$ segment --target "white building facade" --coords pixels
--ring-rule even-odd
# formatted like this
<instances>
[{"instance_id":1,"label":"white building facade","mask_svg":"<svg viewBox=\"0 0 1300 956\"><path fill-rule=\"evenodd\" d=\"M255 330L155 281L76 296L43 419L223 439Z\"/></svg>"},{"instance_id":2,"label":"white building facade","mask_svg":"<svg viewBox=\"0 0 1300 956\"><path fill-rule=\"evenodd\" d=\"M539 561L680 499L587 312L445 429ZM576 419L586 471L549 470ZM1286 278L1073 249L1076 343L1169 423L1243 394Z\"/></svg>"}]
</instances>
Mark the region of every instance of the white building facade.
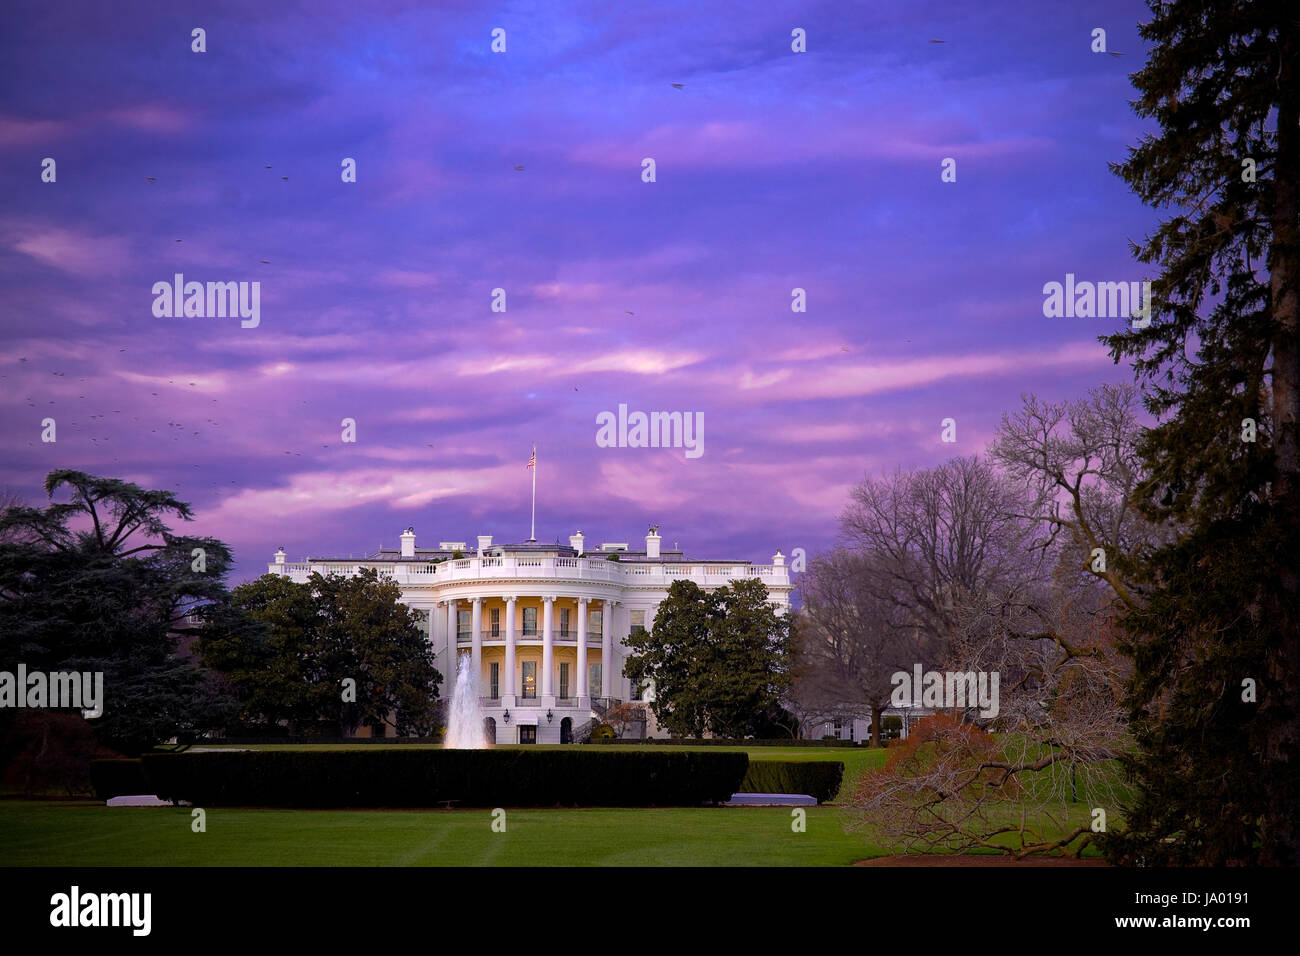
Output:
<instances>
[{"instance_id":1,"label":"white building facade","mask_svg":"<svg viewBox=\"0 0 1300 956\"><path fill-rule=\"evenodd\" d=\"M352 575L371 567L401 587L401 600L421 615L443 679L443 697L450 696L460 656L470 657L489 737L500 743L563 743L582 738L610 707L622 702L650 698L621 675L628 652L624 640L635 628L651 629L658 608L675 580L689 580L710 591L738 579L761 579L779 613L789 610L791 583L784 557L778 550L770 564L686 557L680 550L663 551L657 526L646 536L644 549L630 549L627 543L604 543L596 552L586 552L581 531L570 537L568 546L531 541L495 546L490 535L481 535L472 549L465 542L442 541L437 548L418 549L413 528L402 533L400 551L380 550L361 559L308 558L304 563L289 563L281 548L267 570L306 583L311 573Z\"/></svg>"}]
</instances>

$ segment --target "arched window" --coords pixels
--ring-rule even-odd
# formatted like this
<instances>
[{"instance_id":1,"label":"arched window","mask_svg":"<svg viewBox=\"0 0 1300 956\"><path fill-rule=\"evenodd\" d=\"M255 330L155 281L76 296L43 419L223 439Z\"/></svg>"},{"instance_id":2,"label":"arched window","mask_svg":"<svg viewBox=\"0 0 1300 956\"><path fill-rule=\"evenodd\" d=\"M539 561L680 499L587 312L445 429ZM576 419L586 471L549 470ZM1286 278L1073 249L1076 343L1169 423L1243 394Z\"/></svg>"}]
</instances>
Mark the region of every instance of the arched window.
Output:
<instances>
[{"instance_id":1,"label":"arched window","mask_svg":"<svg viewBox=\"0 0 1300 956\"><path fill-rule=\"evenodd\" d=\"M489 744L495 744L496 740L496 723L495 719L491 717L487 717L484 722L485 726L485 736Z\"/></svg>"},{"instance_id":2,"label":"arched window","mask_svg":"<svg viewBox=\"0 0 1300 956\"><path fill-rule=\"evenodd\" d=\"M560 729L560 742L563 744L568 744L573 742L573 729L572 718L566 717L562 719Z\"/></svg>"}]
</instances>

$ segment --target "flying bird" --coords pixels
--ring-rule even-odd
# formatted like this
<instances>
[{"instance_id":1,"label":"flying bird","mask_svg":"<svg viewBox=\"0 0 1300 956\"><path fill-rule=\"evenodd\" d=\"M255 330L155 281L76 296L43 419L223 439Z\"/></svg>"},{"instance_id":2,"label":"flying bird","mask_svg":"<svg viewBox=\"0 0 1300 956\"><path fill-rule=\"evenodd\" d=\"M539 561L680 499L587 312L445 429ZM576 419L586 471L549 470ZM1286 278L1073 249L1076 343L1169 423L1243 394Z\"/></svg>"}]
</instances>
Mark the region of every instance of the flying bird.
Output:
<instances>
[{"instance_id":1,"label":"flying bird","mask_svg":"<svg viewBox=\"0 0 1300 956\"><path fill-rule=\"evenodd\" d=\"M1122 51L1106 51L1112 56L1117 57L1125 55Z\"/></svg>"},{"instance_id":2,"label":"flying bird","mask_svg":"<svg viewBox=\"0 0 1300 956\"><path fill-rule=\"evenodd\" d=\"M263 264L269 264L269 260L264 259L260 259L259 262Z\"/></svg>"},{"instance_id":3,"label":"flying bird","mask_svg":"<svg viewBox=\"0 0 1300 956\"><path fill-rule=\"evenodd\" d=\"M266 169L270 169L273 167L269 164L265 164L264 167Z\"/></svg>"},{"instance_id":4,"label":"flying bird","mask_svg":"<svg viewBox=\"0 0 1300 956\"><path fill-rule=\"evenodd\" d=\"M179 243L183 241L179 238L178 238L174 240L176 241L175 242Z\"/></svg>"},{"instance_id":5,"label":"flying bird","mask_svg":"<svg viewBox=\"0 0 1300 956\"><path fill-rule=\"evenodd\" d=\"M680 83L672 83L671 85L676 89L683 89L684 84Z\"/></svg>"},{"instance_id":6,"label":"flying bird","mask_svg":"<svg viewBox=\"0 0 1300 956\"><path fill-rule=\"evenodd\" d=\"M289 177L287 176L283 176L281 177L282 181L288 181Z\"/></svg>"},{"instance_id":7,"label":"flying bird","mask_svg":"<svg viewBox=\"0 0 1300 956\"><path fill-rule=\"evenodd\" d=\"M939 44L945 43L948 41L941 39L930 39L929 42Z\"/></svg>"},{"instance_id":8,"label":"flying bird","mask_svg":"<svg viewBox=\"0 0 1300 956\"><path fill-rule=\"evenodd\" d=\"M145 177L147 181L151 183L156 181L155 177L154 177L149 176Z\"/></svg>"}]
</instances>

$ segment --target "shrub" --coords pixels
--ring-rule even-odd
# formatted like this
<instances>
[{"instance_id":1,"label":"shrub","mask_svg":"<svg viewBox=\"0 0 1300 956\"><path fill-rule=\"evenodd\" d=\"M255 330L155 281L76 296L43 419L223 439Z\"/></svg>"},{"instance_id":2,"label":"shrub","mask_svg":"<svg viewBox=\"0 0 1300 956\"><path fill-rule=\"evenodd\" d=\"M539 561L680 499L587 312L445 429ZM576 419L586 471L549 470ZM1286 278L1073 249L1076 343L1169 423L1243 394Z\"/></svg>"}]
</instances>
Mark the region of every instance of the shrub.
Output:
<instances>
[{"instance_id":1,"label":"shrub","mask_svg":"<svg viewBox=\"0 0 1300 956\"><path fill-rule=\"evenodd\" d=\"M19 791L28 796L51 794L88 794L91 790L89 767L94 758L117 756L116 752L100 744L90 723L80 715L43 709L12 711L13 716L3 722L8 731L0 734L0 773L5 788Z\"/></svg>"},{"instance_id":2,"label":"shrub","mask_svg":"<svg viewBox=\"0 0 1300 956\"><path fill-rule=\"evenodd\" d=\"M744 778L749 759L742 753L592 751L588 749L541 751L524 748L497 748L489 750L404 750L221 752L146 755L142 760L149 791L165 799L185 800L200 806L349 807L427 807L450 801L465 806L689 806L729 800Z\"/></svg>"},{"instance_id":3,"label":"shrub","mask_svg":"<svg viewBox=\"0 0 1300 956\"><path fill-rule=\"evenodd\" d=\"M757 747L831 747L835 748L854 746L852 742L836 738L820 739L764 739L742 738L684 738L644 738L628 739L612 738L606 741L593 740L593 742L617 744L621 746L641 745L654 747L677 746L693 748L714 747L748 748Z\"/></svg>"},{"instance_id":4,"label":"shrub","mask_svg":"<svg viewBox=\"0 0 1300 956\"><path fill-rule=\"evenodd\" d=\"M805 794L814 797L819 804L834 798L840 788L843 779L844 763L836 761L784 761L752 760L738 792L751 793Z\"/></svg>"},{"instance_id":5,"label":"shrub","mask_svg":"<svg viewBox=\"0 0 1300 956\"><path fill-rule=\"evenodd\" d=\"M601 742L617 740L617 736L612 727L605 723L600 723L593 728L590 736L590 740L597 743Z\"/></svg>"},{"instance_id":6,"label":"shrub","mask_svg":"<svg viewBox=\"0 0 1300 956\"><path fill-rule=\"evenodd\" d=\"M152 793L144 775L141 759L104 759L90 761L90 782L98 799L106 800L118 796L148 794Z\"/></svg>"}]
</instances>

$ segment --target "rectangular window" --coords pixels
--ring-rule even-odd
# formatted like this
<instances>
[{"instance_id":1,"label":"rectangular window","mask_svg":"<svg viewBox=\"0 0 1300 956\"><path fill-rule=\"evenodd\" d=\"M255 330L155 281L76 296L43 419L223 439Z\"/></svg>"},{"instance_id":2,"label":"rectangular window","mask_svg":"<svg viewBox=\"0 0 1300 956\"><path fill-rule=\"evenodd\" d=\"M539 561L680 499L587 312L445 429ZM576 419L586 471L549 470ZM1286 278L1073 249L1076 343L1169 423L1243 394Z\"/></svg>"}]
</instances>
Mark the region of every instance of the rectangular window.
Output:
<instances>
[{"instance_id":1,"label":"rectangular window","mask_svg":"<svg viewBox=\"0 0 1300 956\"><path fill-rule=\"evenodd\" d=\"M559 697L565 699L569 698L569 663L565 662L561 662L559 666Z\"/></svg>"},{"instance_id":2,"label":"rectangular window","mask_svg":"<svg viewBox=\"0 0 1300 956\"><path fill-rule=\"evenodd\" d=\"M519 731L519 744L536 744L537 734L537 729L536 725L520 725L518 729Z\"/></svg>"},{"instance_id":3,"label":"rectangular window","mask_svg":"<svg viewBox=\"0 0 1300 956\"><path fill-rule=\"evenodd\" d=\"M521 663L522 681L522 697L525 699L535 699L537 695L537 682L536 678L537 664L535 661L525 661Z\"/></svg>"},{"instance_id":4,"label":"rectangular window","mask_svg":"<svg viewBox=\"0 0 1300 956\"><path fill-rule=\"evenodd\" d=\"M601 696L601 663L591 663L589 666L589 671L588 690L589 696L596 697Z\"/></svg>"},{"instance_id":5,"label":"rectangular window","mask_svg":"<svg viewBox=\"0 0 1300 956\"><path fill-rule=\"evenodd\" d=\"M571 637L569 628L570 616L570 610L563 607L560 611L560 629L562 637Z\"/></svg>"},{"instance_id":6,"label":"rectangular window","mask_svg":"<svg viewBox=\"0 0 1300 956\"><path fill-rule=\"evenodd\" d=\"M631 631L645 631L645 610L634 610L630 612L630 627Z\"/></svg>"},{"instance_id":7,"label":"rectangular window","mask_svg":"<svg viewBox=\"0 0 1300 956\"><path fill-rule=\"evenodd\" d=\"M525 607L523 610L523 634L526 636L536 636L537 632L537 608L533 607Z\"/></svg>"},{"instance_id":8,"label":"rectangular window","mask_svg":"<svg viewBox=\"0 0 1300 956\"><path fill-rule=\"evenodd\" d=\"M589 616L589 631L590 635L598 637L602 635L602 616L603 612L598 610L592 610Z\"/></svg>"},{"instance_id":9,"label":"rectangular window","mask_svg":"<svg viewBox=\"0 0 1300 956\"><path fill-rule=\"evenodd\" d=\"M494 639L500 637L500 608L494 608L490 610L490 623L491 635Z\"/></svg>"},{"instance_id":10,"label":"rectangular window","mask_svg":"<svg viewBox=\"0 0 1300 956\"><path fill-rule=\"evenodd\" d=\"M458 610L458 639L469 639L471 636L472 612L469 610Z\"/></svg>"},{"instance_id":11,"label":"rectangular window","mask_svg":"<svg viewBox=\"0 0 1300 956\"><path fill-rule=\"evenodd\" d=\"M500 666L499 662L490 662L490 697L493 699L499 699L499 680Z\"/></svg>"}]
</instances>

